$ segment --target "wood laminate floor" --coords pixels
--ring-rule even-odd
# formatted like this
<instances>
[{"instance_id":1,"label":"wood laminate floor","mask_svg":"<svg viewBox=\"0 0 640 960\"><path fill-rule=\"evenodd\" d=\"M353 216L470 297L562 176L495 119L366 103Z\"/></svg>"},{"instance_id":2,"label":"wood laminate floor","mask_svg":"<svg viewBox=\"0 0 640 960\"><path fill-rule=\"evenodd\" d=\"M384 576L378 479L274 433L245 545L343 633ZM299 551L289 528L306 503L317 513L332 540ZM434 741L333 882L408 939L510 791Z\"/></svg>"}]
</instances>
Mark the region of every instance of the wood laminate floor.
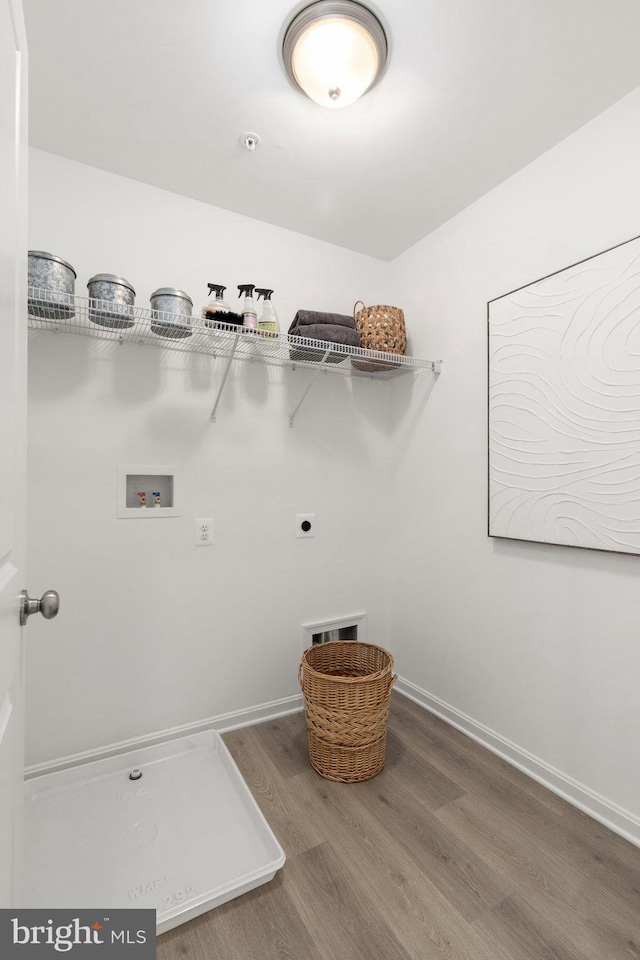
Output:
<instances>
[{"instance_id":1,"label":"wood laminate floor","mask_svg":"<svg viewBox=\"0 0 640 960\"><path fill-rule=\"evenodd\" d=\"M363 784L343 785L322 780L308 765L304 717L301 713L230 733L223 737L287 856L287 863L270 883L160 937L157 960L445 960L637 960L640 956L640 850L610 831L420 707L394 693L392 700L386 767L379 776Z\"/></svg>"}]
</instances>

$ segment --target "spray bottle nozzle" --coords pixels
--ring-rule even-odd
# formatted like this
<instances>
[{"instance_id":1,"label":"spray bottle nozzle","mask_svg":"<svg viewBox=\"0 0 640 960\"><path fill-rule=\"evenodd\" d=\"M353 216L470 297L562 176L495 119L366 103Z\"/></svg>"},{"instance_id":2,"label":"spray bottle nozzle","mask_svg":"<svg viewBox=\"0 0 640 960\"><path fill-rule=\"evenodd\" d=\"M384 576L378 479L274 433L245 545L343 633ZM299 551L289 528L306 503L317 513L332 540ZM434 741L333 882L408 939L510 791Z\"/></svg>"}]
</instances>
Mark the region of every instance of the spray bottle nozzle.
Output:
<instances>
[{"instance_id":1,"label":"spray bottle nozzle","mask_svg":"<svg viewBox=\"0 0 640 960\"><path fill-rule=\"evenodd\" d=\"M237 297L247 296L252 297L256 285L250 284L243 284L238 286L239 293Z\"/></svg>"},{"instance_id":2,"label":"spray bottle nozzle","mask_svg":"<svg viewBox=\"0 0 640 960\"><path fill-rule=\"evenodd\" d=\"M272 295L274 291L270 289L266 288L256 288L256 292L258 295L258 301L262 295L265 301L270 301Z\"/></svg>"},{"instance_id":3,"label":"spray bottle nozzle","mask_svg":"<svg viewBox=\"0 0 640 960\"><path fill-rule=\"evenodd\" d=\"M215 292L216 296L216 299L222 299L226 288L225 286L209 283L208 282L209 295Z\"/></svg>"}]
</instances>

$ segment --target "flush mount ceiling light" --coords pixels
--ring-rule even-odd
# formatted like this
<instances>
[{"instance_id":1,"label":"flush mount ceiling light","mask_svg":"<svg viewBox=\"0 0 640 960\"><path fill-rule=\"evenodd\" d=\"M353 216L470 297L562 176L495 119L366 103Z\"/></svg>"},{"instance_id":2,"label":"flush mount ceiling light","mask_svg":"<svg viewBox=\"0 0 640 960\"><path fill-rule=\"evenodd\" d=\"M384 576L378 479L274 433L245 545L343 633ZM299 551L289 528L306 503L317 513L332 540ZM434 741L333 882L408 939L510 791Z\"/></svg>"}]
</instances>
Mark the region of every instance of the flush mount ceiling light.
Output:
<instances>
[{"instance_id":1,"label":"flush mount ceiling light","mask_svg":"<svg viewBox=\"0 0 640 960\"><path fill-rule=\"evenodd\" d=\"M384 29L378 18L366 7L354 0L318 0L303 9L294 16L285 31L282 52L285 69L292 82L310 98L322 106L338 108L350 105L370 89L380 79L387 61L388 46Z\"/></svg>"}]
</instances>

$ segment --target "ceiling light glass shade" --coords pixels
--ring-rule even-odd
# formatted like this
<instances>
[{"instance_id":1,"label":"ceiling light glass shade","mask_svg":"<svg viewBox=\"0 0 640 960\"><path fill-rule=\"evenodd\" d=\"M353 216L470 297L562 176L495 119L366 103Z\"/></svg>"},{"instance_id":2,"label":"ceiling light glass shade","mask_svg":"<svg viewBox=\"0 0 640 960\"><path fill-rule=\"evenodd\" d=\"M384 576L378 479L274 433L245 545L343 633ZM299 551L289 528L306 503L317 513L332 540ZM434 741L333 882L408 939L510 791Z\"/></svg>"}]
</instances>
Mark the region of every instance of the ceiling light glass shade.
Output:
<instances>
[{"instance_id":1,"label":"ceiling light glass shade","mask_svg":"<svg viewBox=\"0 0 640 960\"><path fill-rule=\"evenodd\" d=\"M387 39L381 23L369 9L353 0L319 0L299 12L290 23L285 33L283 45L283 61L290 79L311 99L323 106L337 109L352 104L379 80L387 61Z\"/></svg>"}]
</instances>

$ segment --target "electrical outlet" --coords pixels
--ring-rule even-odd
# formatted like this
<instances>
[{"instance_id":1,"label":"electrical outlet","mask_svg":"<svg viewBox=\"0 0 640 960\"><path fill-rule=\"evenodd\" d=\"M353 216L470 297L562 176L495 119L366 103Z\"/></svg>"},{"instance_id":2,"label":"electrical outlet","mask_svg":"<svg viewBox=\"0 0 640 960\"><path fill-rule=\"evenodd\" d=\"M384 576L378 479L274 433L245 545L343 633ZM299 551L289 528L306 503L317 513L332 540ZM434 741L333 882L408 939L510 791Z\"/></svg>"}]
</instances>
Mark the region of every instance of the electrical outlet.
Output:
<instances>
[{"instance_id":1,"label":"electrical outlet","mask_svg":"<svg viewBox=\"0 0 640 960\"><path fill-rule=\"evenodd\" d=\"M213 542L213 518L196 518L194 521L194 545L199 547L212 546Z\"/></svg>"},{"instance_id":2,"label":"electrical outlet","mask_svg":"<svg viewBox=\"0 0 640 960\"><path fill-rule=\"evenodd\" d=\"M296 538L310 538L315 537L315 514L296 514Z\"/></svg>"}]
</instances>

